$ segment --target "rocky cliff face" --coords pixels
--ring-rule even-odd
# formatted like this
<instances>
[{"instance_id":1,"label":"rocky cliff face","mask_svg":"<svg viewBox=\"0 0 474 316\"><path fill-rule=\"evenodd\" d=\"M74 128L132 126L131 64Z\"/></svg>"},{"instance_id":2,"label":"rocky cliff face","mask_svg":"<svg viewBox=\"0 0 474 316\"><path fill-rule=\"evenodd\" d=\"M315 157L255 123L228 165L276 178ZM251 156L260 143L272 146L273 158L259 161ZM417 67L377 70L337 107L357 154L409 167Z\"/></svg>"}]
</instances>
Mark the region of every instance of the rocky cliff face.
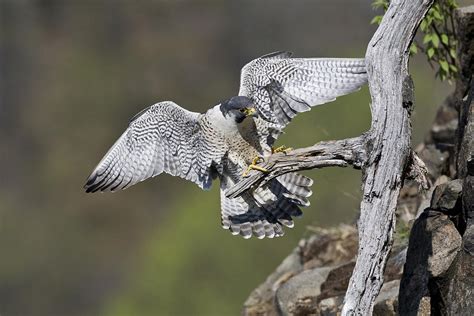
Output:
<instances>
[{"instance_id":1,"label":"rocky cliff face","mask_svg":"<svg viewBox=\"0 0 474 316\"><path fill-rule=\"evenodd\" d=\"M428 315L432 314L455 315L474 315L474 238L474 81L472 77L474 61L474 6L458 9L457 15L460 49L461 76L456 84L456 90L440 107L434 123L424 143L415 148L418 156L425 162L432 188L426 191L418 189L418 184L413 182L406 183L400 194L397 211L397 227L394 246L384 276L385 282L374 308L374 315ZM353 268L358 244L356 226L342 225L331 229L314 228L314 233L311 237L301 240L296 248L264 282L252 292L244 305L244 315L338 315L342 307L344 296Z\"/></svg>"},{"instance_id":2,"label":"rocky cliff face","mask_svg":"<svg viewBox=\"0 0 474 316\"><path fill-rule=\"evenodd\" d=\"M336 228L326 229L315 229L315 233L310 238L301 240L298 246L267 279L264 283L254 290L245 303L244 311L246 315L278 315L282 314L303 315L313 314L334 315L339 312L354 264L354 258L357 252L357 232L354 226L342 225ZM396 311L397 296L404 259L406 247L397 247L397 251L390 257L386 274L386 283L376 304L375 311L381 315Z\"/></svg>"}]
</instances>

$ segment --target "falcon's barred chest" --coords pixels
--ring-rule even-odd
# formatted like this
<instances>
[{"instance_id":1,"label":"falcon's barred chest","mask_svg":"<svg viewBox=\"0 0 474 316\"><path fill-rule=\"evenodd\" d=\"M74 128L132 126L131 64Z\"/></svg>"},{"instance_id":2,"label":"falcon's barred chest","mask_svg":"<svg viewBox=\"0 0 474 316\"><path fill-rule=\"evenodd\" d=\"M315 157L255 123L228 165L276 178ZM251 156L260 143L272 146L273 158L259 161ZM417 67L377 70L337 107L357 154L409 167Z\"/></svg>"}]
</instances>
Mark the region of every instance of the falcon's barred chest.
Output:
<instances>
[{"instance_id":1,"label":"falcon's barred chest","mask_svg":"<svg viewBox=\"0 0 474 316\"><path fill-rule=\"evenodd\" d=\"M227 118L222 114L219 104L205 113L200 122L203 133L208 142L215 142L218 138L220 142L225 144L226 149L225 158L221 160L222 168L228 171L231 178L237 180L246 168L251 162L254 157L263 155L268 153L269 146L264 147L265 139L261 137L262 130L257 128L256 121L251 118L247 118L240 124L235 123L231 118Z\"/></svg>"}]
</instances>

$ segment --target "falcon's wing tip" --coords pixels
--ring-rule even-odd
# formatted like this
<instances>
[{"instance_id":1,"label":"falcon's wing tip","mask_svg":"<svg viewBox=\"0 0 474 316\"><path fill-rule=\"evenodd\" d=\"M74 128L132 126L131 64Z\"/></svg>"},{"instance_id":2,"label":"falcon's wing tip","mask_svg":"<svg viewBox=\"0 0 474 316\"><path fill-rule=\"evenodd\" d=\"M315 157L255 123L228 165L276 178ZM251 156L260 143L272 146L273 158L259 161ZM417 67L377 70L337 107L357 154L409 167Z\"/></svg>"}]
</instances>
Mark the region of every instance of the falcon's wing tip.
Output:
<instances>
[{"instance_id":1,"label":"falcon's wing tip","mask_svg":"<svg viewBox=\"0 0 474 316\"><path fill-rule=\"evenodd\" d=\"M96 170L94 170L91 175L90 175L86 181L86 184L84 184L83 188L85 191L85 193L90 193L103 192L107 190L111 191L114 192L108 188L114 183L112 182L103 182L107 179L104 177L101 178Z\"/></svg>"},{"instance_id":2,"label":"falcon's wing tip","mask_svg":"<svg viewBox=\"0 0 474 316\"><path fill-rule=\"evenodd\" d=\"M93 189L92 188L94 185L96 181L97 177L97 172L93 171L87 179L85 184L83 185L83 189L84 189L86 193L91 193Z\"/></svg>"}]
</instances>

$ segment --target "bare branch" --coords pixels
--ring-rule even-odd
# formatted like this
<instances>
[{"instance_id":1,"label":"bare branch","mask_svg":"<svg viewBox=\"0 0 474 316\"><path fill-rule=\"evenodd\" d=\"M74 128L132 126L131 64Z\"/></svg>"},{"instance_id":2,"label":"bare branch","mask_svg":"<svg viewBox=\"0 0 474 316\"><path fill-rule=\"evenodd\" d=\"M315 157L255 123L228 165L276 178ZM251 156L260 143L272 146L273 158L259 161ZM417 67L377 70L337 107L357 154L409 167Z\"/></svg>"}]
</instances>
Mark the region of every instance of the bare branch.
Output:
<instances>
[{"instance_id":1,"label":"bare branch","mask_svg":"<svg viewBox=\"0 0 474 316\"><path fill-rule=\"evenodd\" d=\"M360 137L342 140L321 142L310 147L293 150L288 153L276 153L267 158L265 162L260 166L268 170L268 173L263 173L259 171L252 171L249 176L244 178L226 192L227 197L234 198L238 196L250 188L265 184L272 179L283 174L296 171L335 166L344 167L351 165L359 170L366 159L365 145L365 140L364 135Z\"/></svg>"}]
</instances>

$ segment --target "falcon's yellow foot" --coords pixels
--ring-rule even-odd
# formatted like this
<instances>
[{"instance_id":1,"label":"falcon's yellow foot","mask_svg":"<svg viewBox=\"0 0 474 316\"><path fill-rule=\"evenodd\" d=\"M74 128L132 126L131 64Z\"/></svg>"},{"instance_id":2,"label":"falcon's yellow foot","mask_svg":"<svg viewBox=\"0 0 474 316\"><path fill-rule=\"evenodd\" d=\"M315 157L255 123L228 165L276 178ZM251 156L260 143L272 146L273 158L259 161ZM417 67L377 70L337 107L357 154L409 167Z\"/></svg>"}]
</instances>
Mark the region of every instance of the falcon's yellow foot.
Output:
<instances>
[{"instance_id":1,"label":"falcon's yellow foot","mask_svg":"<svg viewBox=\"0 0 474 316\"><path fill-rule=\"evenodd\" d=\"M278 153L282 152L286 154L287 154L294 149L291 147L287 147L283 145L281 146L280 146L276 148L272 148L272 153Z\"/></svg>"},{"instance_id":2,"label":"falcon's yellow foot","mask_svg":"<svg viewBox=\"0 0 474 316\"><path fill-rule=\"evenodd\" d=\"M266 173L270 172L266 169L257 165L260 161L261 159L263 162L263 158L258 156L253 159L251 164L249 165L245 171L242 176L246 178L251 170L257 170Z\"/></svg>"}]
</instances>

